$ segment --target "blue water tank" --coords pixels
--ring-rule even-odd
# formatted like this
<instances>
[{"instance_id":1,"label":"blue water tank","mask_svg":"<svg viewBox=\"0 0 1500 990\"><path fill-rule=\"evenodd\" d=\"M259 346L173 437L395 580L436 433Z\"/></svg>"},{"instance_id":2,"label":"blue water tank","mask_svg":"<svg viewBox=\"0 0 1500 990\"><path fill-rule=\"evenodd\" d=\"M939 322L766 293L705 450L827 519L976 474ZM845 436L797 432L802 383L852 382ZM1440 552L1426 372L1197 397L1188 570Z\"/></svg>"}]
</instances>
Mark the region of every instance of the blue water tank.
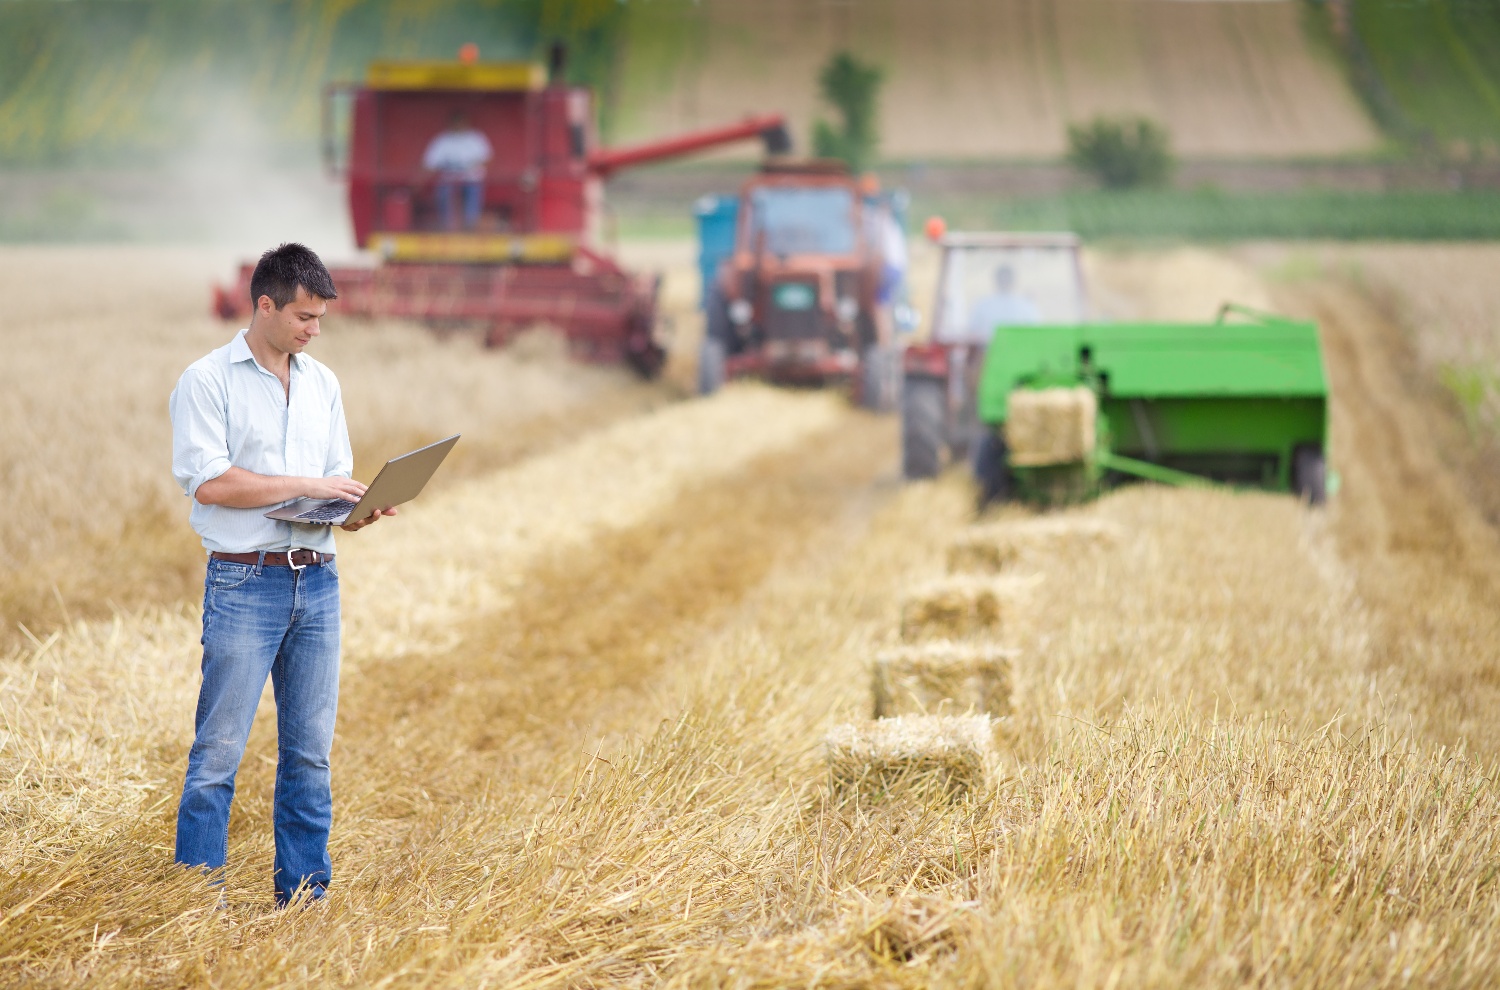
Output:
<instances>
[{"instance_id":1,"label":"blue water tank","mask_svg":"<svg viewBox=\"0 0 1500 990\"><path fill-rule=\"evenodd\" d=\"M713 280L723 261L733 253L739 208L739 197L734 195L709 195L699 197L694 206L699 242L699 263L701 280L700 309L705 306Z\"/></svg>"}]
</instances>

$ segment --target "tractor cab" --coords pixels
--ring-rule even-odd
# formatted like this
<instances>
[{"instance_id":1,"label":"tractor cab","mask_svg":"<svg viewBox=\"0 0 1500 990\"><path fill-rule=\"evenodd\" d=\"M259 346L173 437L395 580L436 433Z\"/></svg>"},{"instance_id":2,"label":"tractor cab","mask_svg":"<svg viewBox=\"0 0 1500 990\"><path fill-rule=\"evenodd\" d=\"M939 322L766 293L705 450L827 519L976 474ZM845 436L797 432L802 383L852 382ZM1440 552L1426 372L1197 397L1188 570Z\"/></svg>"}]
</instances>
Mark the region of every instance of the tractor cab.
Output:
<instances>
[{"instance_id":1,"label":"tractor cab","mask_svg":"<svg viewBox=\"0 0 1500 990\"><path fill-rule=\"evenodd\" d=\"M839 162L773 160L746 183L737 199L700 205L700 226L707 255L712 211L726 209L735 217L732 243L704 265L707 327L700 362L700 389L711 393L727 377L754 375L781 382L807 384L849 380L866 406L894 403L893 302L899 297L891 281L902 281L904 265L892 276L888 266L891 240L903 237L899 198L870 189Z\"/></svg>"},{"instance_id":2,"label":"tractor cab","mask_svg":"<svg viewBox=\"0 0 1500 990\"><path fill-rule=\"evenodd\" d=\"M934 239L942 252L937 294L932 307L929 338L909 344L902 353L903 467L907 478L934 477L948 458L962 459L975 449L985 430L978 417L976 398L985 352L999 325L1075 325L1088 319L1088 301L1081 267L1079 239L1071 233L945 233L938 230Z\"/></svg>"}]
</instances>

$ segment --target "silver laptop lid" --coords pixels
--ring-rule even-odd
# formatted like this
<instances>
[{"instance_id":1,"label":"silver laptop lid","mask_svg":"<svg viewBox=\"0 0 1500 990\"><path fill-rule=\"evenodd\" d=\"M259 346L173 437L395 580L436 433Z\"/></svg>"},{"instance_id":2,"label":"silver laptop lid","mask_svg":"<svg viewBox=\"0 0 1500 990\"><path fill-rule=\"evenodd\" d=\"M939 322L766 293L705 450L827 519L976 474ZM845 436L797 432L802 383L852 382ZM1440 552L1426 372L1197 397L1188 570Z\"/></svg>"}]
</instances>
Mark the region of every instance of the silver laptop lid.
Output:
<instances>
[{"instance_id":1,"label":"silver laptop lid","mask_svg":"<svg viewBox=\"0 0 1500 990\"><path fill-rule=\"evenodd\" d=\"M449 437L392 459L385 464L360 499L347 515L335 521L325 521L331 525L338 525L366 518L378 509L396 506L412 500L417 496L460 437L456 434ZM316 524L321 521L297 519L297 514L306 511L309 505L322 504L321 500L301 499L265 514L272 518Z\"/></svg>"}]
</instances>

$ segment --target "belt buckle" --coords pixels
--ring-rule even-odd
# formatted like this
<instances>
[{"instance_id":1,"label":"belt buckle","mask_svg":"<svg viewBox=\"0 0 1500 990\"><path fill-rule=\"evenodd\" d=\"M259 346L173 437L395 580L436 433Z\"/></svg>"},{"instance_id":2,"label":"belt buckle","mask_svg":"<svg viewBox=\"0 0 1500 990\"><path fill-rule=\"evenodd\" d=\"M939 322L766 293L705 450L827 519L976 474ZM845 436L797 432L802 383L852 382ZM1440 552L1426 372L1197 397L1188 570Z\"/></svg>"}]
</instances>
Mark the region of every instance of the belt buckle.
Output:
<instances>
[{"instance_id":1,"label":"belt buckle","mask_svg":"<svg viewBox=\"0 0 1500 990\"><path fill-rule=\"evenodd\" d=\"M307 568L307 564L299 566L295 564L293 557L294 554L299 551L300 548L290 547L287 552L287 564L293 573L299 573Z\"/></svg>"}]
</instances>

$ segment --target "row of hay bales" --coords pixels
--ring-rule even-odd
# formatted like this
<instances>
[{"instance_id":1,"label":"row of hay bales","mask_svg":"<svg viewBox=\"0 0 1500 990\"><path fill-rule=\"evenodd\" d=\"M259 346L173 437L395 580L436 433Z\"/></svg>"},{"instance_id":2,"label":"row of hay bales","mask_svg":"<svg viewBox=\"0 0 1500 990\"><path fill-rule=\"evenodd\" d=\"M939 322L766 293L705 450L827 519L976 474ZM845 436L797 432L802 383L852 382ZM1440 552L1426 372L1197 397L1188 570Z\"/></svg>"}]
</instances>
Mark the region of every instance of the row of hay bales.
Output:
<instances>
[{"instance_id":1,"label":"row of hay bales","mask_svg":"<svg viewBox=\"0 0 1500 990\"><path fill-rule=\"evenodd\" d=\"M905 597L900 612L900 645L875 657L870 667L873 719L834 726L825 741L832 788L843 798L880 800L895 793L960 795L981 787L997 764L998 744L1007 734L1016 703L1017 632L1027 620L1027 595L1041 578L1027 563L1042 554L1072 554L1115 539L1115 529L1105 521L1079 516L1058 516L972 526L947 547L947 576L915 586Z\"/></svg>"}]
</instances>

